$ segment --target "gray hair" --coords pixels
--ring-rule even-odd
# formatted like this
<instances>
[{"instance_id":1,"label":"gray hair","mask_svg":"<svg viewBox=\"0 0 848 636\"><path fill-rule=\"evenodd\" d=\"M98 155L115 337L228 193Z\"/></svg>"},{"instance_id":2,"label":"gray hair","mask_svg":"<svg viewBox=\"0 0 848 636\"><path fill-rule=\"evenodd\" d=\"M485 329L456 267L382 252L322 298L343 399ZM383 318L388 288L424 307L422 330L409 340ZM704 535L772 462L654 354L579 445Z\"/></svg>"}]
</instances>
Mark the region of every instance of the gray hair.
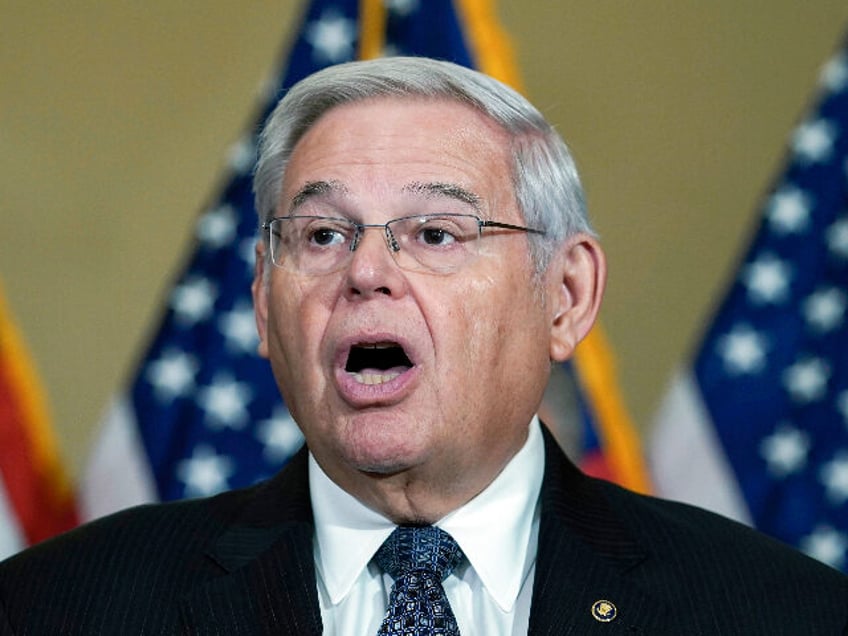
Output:
<instances>
[{"instance_id":1,"label":"gray hair","mask_svg":"<svg viewBox=\"0 0 848 636\"><path fill-rule=\"evenodd\" d=\"M257 163L254 176L255 205L262 224L270 219L279 205L284 174L295 145L313 124L327 111L342 104L378 97L416 97L453 100L470 106L482 112L502 127L510 136L515 196L526 224L545 231L545 235L529 235L530 251L537 273L545 271L556 248L568 237L579 232L593 233L587 217L583 192L574 162L564 141L533 105L510 87L486 75L449 62L413 57L392 57L331 66L308 77L292 87L271 113L260 136Z\"/></svg>"}]
</instances>

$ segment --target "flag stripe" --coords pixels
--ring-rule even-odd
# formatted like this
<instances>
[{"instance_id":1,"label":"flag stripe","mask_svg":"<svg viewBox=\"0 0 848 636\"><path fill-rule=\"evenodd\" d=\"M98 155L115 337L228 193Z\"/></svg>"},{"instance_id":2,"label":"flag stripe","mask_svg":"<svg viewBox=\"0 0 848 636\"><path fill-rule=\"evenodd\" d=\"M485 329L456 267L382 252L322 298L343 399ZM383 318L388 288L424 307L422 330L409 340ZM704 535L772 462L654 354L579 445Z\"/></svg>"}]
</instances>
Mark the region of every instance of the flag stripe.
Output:
<instances>
[{"instance_id":1,"label":"flag stripe","mask_svg":"<svg viewBox=\"0 0 848 636\"><path fill-rule=\"evenodd\" d=\"M468 45L471 50L475 68L507 84L516 90L523 93L524 89L517 63L514 47L508 34L495 15L492 3L487 0L454 0Z\"/></svg>"},{"instance_id":2,"label":"flag stripe","mask_svg":"<svg viewBox=\"0 0 848 636\"><path fill-rule=\"evenodd\" d=\"M0 480L0 560L5 558L26 547L26 544L16 517L14 510L10 504L3 480Z\"/></svg>"},{"instance_id":3,"label":"flag stripe","mask_svg":"<svg viewBox=\"0 0 848 636\"><path fill-rule=\"evenodd\" d=\"M655 443L651 446L649 459L652 474L657 484L663 484L663 496L701 506L750 525L751 517L739 488L732 468L729 464L696 384L690 373L684 371L677 374L659 409ZM698 448L698 453L679 453L680 448Z\"/></svg>"},{"instance_id":4,"label":"flag stripe","mask_svg":"<svg viewBox=\"0 0 848 636\"><path fill-rule=\"evenodd\" d=\"M152 470L140 438L133 410L126 399L115 399L101 422L101 431L80 483L79 506L81 518L88 520L100 517L125 507L154 502L159 499Z\"/></svg>"},{"instance_id":5,"label":"flag stripe","mask_svg":"<svg viewBox=\"0 0 848 636\"><path fill-rule=\"evenodd\" d=\"M76 525L76 517L72 490L60 462L56 444L46 411L46 397L24 349L21 336L9 316L3 295L0 288L0 449L0 466L9 506L13 510L27 545L37 542Z\"/></svg>"},{"instance_id":6,"label":"flag stripe","mask_svg":"<svg viewBox=\"0 0 848 636\"><path fill-rule=\"evenodd\" d=\"M385 43L386 23L386 13L384 0L360 0L360 19L361 23L358 59L362 60L375 59L382 55Z\"/></svg>"},{"instance_id":7,"label":"flag stripe","mask_svg":"<svg viewBox=\"0 0 848 636\"><path fill-rule=\"evenodd\" d=\"M640 492L651 492L651 487L638 436L630 418L618 387L612 352L600 327L595 326L577 348L574 360L580 382L588 397L588 406L591 410L603 451L613 480L627 487Z\"/></svg>"}]
</instances>

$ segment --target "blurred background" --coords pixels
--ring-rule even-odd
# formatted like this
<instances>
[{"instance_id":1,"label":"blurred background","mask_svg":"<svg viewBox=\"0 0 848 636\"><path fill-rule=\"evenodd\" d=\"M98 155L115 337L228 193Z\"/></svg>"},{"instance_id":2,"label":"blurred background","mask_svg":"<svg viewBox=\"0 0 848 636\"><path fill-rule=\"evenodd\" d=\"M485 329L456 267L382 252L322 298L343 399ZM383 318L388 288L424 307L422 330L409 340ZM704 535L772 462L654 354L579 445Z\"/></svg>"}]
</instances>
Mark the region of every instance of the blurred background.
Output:
<instances>
[{"instance_id":1,"label":"blurred background","mask_svg":"<svg viewBox=\"0 0 848 636\"><path fill-rule=\"evenodd\" d=\"M304 4L298 1L66 2L0 0L0 276L9 308L26 341L46 389L61 452L73 477L81 471L108 400L124 386L156 325L168 289L187 258L195 220L216 191L231 149L253 117L259 91L285 49ZM591 213L609 257L609 287L601 319L615 354L622 391L639 430L645 435L674 368L686 361L747 243L758 206L781 165L787 138L813 95L819 68L837 48L848 23L848 5L842 0L585 1L500 0L495 6L513 40L527 96L554 122L572 148L583 177Z\"/></svg>"}]
</instances>

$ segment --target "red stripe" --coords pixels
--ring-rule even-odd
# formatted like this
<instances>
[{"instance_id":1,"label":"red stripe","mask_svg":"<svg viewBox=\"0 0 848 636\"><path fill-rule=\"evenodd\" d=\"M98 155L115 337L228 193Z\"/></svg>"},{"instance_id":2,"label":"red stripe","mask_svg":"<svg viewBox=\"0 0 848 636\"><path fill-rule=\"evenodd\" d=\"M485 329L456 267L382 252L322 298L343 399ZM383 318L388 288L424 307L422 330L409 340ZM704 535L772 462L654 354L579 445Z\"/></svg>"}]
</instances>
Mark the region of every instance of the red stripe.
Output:
<instances>
[{"instance_id":1,"label":"red stripe","mask_svg":"<svg viewBox=\"0 0 848 636\"><path fill-rule=\"evenodd\" d=\"M28 428L35 424L29 421L24 406L18 396L6 359L0 359L0 470L11 506L17 517L18 523L28 544L36 543L75 526L77 522L77 516L68 493L59 492L47 473L48 466L40 465L34 450Z\"/></svg>"},{"instance_id":2,"label":"red stripe","mask_svg":"<svg viewBox=\"0 0 848 636\"><path fill-rule=\"evenodd\" d=\"M620 482L608 459L602 452L597 450L587 453L580 461L580 467L583 472L590 476L604 479L609 481Z\"/></svg>"}]
</instances>

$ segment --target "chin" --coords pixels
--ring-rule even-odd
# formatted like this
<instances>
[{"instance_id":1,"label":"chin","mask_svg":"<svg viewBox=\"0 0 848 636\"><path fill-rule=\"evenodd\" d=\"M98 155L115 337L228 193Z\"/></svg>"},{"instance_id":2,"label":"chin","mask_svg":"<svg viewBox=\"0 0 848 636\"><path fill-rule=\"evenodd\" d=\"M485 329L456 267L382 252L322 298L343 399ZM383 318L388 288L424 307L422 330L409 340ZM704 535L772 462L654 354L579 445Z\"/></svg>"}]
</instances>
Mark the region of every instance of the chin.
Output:
<instances>
[{"instance_id":1,"label":"chin","mask_svg":"<svg viewBox=\"0 0 848 636\"><path fill-rule=\"evenodd\" d=\"M367 474L388 476L403 472L421 463L421 459L417 455L406 452L390 452L385 448L380 448L370 452L357 452L350 459L353 466L359 471Z\"/></svg>"},{"instance_id":2,"label":"chin","mask_svg":"<svg viewBox=\"0 0 848 636\"><path fill-rule=\"evenodd\" d=\"M343 452L349 464L362 473L388 476L402 472L422 463L427 450L409 442L415 442L407 436L398 440L387 439L387 435L378 439L360 440L360 443L347 447Z\"/></svg>"}]
</instances>

